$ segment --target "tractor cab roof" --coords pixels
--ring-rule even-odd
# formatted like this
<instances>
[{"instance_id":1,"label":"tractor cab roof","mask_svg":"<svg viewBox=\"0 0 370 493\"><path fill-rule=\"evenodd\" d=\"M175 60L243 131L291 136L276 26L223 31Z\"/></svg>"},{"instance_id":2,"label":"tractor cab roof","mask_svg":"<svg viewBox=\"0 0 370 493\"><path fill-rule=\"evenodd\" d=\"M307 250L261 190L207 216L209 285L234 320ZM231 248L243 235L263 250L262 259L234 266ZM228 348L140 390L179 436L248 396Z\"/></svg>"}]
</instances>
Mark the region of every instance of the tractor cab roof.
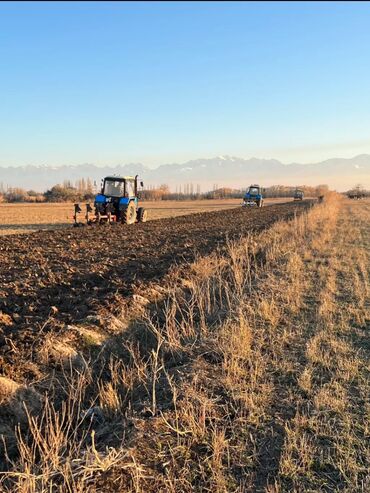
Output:
<instances>
[{"instance_id":1,"label":"tractor cab roof","mask_svg":"<svg viewBox=\"0 0 370 493\"><path fill-rule=\"evenodd\" d=\"M131 181L135 180L135 177L131 176L108 176L104 178L105 180L114 181Z\"/></svg>"}]
</instances>

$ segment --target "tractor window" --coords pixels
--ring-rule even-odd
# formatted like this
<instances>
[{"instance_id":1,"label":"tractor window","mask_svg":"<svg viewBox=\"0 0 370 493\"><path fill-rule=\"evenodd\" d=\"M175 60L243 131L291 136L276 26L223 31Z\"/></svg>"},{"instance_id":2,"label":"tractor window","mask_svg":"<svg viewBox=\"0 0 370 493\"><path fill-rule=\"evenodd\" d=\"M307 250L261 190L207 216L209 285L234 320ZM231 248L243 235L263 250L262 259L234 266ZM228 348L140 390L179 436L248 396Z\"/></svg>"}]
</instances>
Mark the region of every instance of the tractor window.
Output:
<instances>
[{"instance_id":1,"label":"tractor window","mask_svg":"<svg viewBox=\"0 0 370 493\"><path fill-rule=\"evenodd\" d=\"M126 184L126 190L127 194L129 197L133 197L135 195L135 191L134 182L132 181L127 181Z\"/></svg>"},{"instance_id":2,"label":"tractor window","mask_svg":"<svg viewBox=\"0 0 370 493\"><path fill-rule=\"evenodd\" d=\"M255 195L259 194L259 189L256 187L250 187L249 189L249 193Z\"/></svg>"},{"instance_id":3,"label":"tractor window","mask_svg":"<svg viewBox=\"0 0 370 493\"><path fill-rule=\"evenodd\" d=\"M124 195L124 182L120 181L106 180L104 186L104 195L108 196L119 197L123 197Z\"/></svg>"}]
</instances>

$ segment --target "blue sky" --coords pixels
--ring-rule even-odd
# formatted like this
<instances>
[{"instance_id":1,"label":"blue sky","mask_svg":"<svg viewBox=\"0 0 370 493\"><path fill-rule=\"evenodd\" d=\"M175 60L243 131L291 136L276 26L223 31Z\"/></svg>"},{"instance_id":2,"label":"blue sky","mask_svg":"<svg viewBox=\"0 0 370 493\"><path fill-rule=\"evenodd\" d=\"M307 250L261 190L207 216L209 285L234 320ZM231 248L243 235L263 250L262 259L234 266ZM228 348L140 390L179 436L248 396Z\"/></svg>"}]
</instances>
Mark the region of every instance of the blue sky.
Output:
<instances>
[{"instance_id":1,"label":"blue sky","mask_svg":"<svg viewBox=\"0 0 370 493\"><path fill-rule=\"evenodd\" d=\"M333 157L348 157L370 151L370 3L354 2L264 2L248 3L234 2L139 2L135 3L101 2L20 2L1 3L0 8L0 162L2 166L32 164L54 165L90 163L109 164L141 162L150 166L224 154L246 157L274 157L286 162L311 162Z\"/></svg>"}]
</instances>

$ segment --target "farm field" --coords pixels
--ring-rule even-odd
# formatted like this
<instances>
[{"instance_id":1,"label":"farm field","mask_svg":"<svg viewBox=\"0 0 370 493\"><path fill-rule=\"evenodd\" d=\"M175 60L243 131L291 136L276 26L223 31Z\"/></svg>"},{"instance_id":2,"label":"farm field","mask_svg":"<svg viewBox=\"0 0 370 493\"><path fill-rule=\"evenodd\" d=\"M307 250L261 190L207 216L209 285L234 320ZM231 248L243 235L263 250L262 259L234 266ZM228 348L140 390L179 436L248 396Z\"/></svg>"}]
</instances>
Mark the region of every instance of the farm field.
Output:
<instances>
[{"instance_id":1,"label":"farm field","mask_svg":"<svg viewBox=\"0 0 370 493\"><path fill-rule=\"evenodd\" d=\"M73 203L9 204L0 204L0 235L23 233L41 230L50 230L68 227L73 221L74 208ZM180 201L150 201L142 202L143 206L148 209L149 215L148 219L151 220L178 216L195 213L233 208L240 205L242 199L226 199L220 200ZM266 199L266 205L276 203L289 201L292 199ZM84 214L81 214L81 221Z\"/></svg>"},{"instance_id":2,"label":"farm field","mask_svg":"<svg viewBox=\"0 0 370 493\"><path fill-rule=\"evenodd\" d=\"M369 394L369 311L370 201L352 202L331 193L321 205L311 201L273 205L259 210L226 210L161 219L123 228L119 225L39 232L0 238L0 433L3 439L0 443L0 491L34 493L42 491L183 493L207 492L264 493L349 491L365 493L370 490L368 428Z\"/></svg>"},{"instance_id":3,"label":"farm field","mask_svg":"<svg viewBox=\"0 0 370 493\"><path fill-rule=\"evenodd\" d=\"M256 210L221 211L171 218L123 227L119 225L105 225L88 228L74 228L70 230L44 231L1 238L0 247L1 261L0 270L0 312L14 311L19 315L12 322L12 333L23 340L33 337L48 320L52 305L57 309L52 323L72 323L94 313L102 307L121 310L114 301L116 296L127 296L145 291L147 282L153 281L158 284L171 268L195 260L196 256L210 253L219 246L225 246L226 242L266 228L278 220L293 216L298 211L307 208L309 201L299 203L279 204ZM32 327L33 334L27 334Z\"/></svg>"}]
</instances>

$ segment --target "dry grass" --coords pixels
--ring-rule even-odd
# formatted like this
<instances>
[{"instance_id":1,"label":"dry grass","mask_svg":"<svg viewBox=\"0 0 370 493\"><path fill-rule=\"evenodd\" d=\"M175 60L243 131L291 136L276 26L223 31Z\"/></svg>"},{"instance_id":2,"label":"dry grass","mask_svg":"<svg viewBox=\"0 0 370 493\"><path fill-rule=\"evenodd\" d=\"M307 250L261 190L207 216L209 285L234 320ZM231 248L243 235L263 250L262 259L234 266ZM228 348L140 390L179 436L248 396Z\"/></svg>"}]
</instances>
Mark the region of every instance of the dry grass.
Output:
<instances>
[{"instance_id":1,"label":"dry grass","mask_svg":"<svg viewBox=\"0 0 370 493\"><path fill-rule=\"evenodd\" d=\"M154 304L141 307L140 316L130 320L127 313L112 322L115 335L109 339L96 337L93 346L76 344L75 352L83 353L85 365L78 367L56 359L50 339L41 356L53 360L53 374L48 381L35 382L28 390L40 394L44 387L42 412L33 410L24 399L28 427L21 421L14 434L9 427L2 431L9 455L2 465L10 470L2 478L2 490L22 493L123 491L138 492L366 492L370 490L369 463L369 297L368 274L370 246L369 203L346 203L334 195L293 221L279 223L265 233L229 245L227 256L214 255L201 259L189 267L181 288L168 286L164 296ZM3 380L9 414L19 386Z\"/></svg>"},{"instance_id":2,"label":"dry grass","mask_svg":"<svg viewBox=\"0 0 370 493\"><path fill-rule=\"evenodd\" d=\"M30 232L40 230L47 230L67 227L73 223L74 208L72 203L34 204L0 204L0 235L22 233ZM226 199L222 200L177 201L146 201L141 204L149 210L149 220L185 215L199 212L203 212L226 209L240 206L242 199ZM265 204L271 204L281 202L285 202L291 199L267 199Z\"/></svg>"}]
</instances>

